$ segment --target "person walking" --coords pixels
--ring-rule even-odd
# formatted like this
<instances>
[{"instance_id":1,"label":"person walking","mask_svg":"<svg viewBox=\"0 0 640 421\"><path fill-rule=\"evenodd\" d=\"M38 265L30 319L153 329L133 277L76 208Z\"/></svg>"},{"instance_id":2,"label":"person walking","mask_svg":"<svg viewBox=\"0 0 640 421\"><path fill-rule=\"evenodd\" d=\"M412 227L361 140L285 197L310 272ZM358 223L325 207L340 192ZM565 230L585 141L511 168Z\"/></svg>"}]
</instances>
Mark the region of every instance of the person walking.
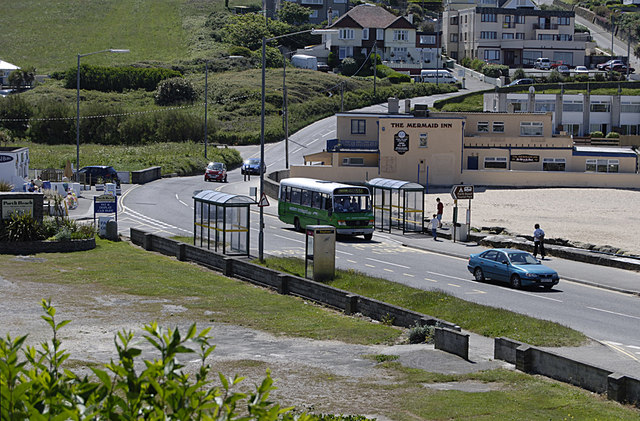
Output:
<instances>
[{"instance_id":1,"label":"person walking","mask_svg":"<svg viewBox=\"0 0 640 421\"><path fill-rule=\"evenodd\" d=\"M436 197L437 207L437 211L438 227L441 228L442 226L442 218L443 214L444 206L439 197L437 199Z\"/></svg>"},{"instance_id":2,"label":"person walking","mask_svg":"<svg viewBox=\"0 0 640 421\"><path fill-rule=\"evenodd\" d=\"M545 257L544 240L545 233L540 227L540 225L536 223L534 226L534 231L533 235L534 239L534 250L533 255L535 259L539 251L543 261Z\"/></svg>"},{"instance_id":3,"label":"person walking","mask_svg":"<svg viewBox=\"0 0 640 421\"><path fill-rule=\"evenodd\" d=\"M437 241L437 230L439 223L439 221L436 214L433 214L433 217L430 222L432 235L434 240Z\"/></svg>"}]
</instances>

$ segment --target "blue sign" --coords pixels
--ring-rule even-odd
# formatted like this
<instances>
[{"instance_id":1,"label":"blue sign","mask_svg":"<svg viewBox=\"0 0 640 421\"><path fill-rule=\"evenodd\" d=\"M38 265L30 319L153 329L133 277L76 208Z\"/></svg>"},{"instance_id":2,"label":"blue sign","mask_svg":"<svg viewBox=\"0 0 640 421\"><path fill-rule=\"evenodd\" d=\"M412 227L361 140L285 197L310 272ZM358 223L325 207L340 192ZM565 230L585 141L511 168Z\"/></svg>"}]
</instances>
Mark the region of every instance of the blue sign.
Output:
<instances>
[{"instance_id":1,"label":"blue sign","mask_svg":"<svg viewBox=\"0 0 640 421\"><path fill-rule=\"evenodd\" d=\"M12 161L14 159L13 156L7 155L0 155L0 163L3 163Z\"/></svg>"},{"instance_id":2,"label":"blue sign","mask_svg":"<svg viewBox=\"0 0 640 421\"><path fill-rule=\"evenodd\" d=\"M99 196L94 197L94 220L95 218L95 214L100 213L116 213L116 221L117 219L117 196L110 194L104 194Z\"/></svg>"}]
</instances>

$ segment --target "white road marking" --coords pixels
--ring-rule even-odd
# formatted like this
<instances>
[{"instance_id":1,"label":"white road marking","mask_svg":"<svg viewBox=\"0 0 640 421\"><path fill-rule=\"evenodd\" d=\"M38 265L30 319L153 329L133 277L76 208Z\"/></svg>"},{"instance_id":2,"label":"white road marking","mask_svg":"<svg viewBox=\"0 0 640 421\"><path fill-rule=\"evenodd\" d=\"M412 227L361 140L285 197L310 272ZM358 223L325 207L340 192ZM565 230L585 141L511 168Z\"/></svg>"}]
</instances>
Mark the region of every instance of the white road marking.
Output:
<instances>
[{"instance_id":1,"label":"white road marking","mask_svg":"<svg viewBox=\"0 0 640 421\"><path fill-rule=\"evenodd\" d=\"M428 278L424 278L424 280L429 281L434 283L438 283L439 281L432 279Z\"/></svg>"},{"instance_id":2,"label":"white road marking","mask_svg":"<svg viewBox=\"0 0 640 421\"><path fill-rule=\"evenodd\" d=\"M365 258L368 260L374 261L380 263L390 265L407 269L412 269L408 266L402 265L384 261L376 259L370 258Z\"/></svg>"},{"instance_id":3,"label":"white road marking","mask_svg":"<svg viewBox=\"0 0 640 421\"><path fill-rule=\"evenodd\" d=\"M359 263L358 262L353 260L347 259L348 262L355 264Z\"/></svg>"},{"instance_id":4,"label":"white road marking","mask_svg":"<svg viewBox=\"0 0 640 421\"><path fill-rule=\"evenodd\" d=\"M448 283L449 286L456 287L460 288L461 286L456 284Z\"/></svg>"},{"instance_id":5,"label":"white road marking","mask_svg":"<svg viewBox=\"0 0 640 421\"><path fill-rule=\"evenodd\" d=\"M552 298L544 296L537 294L530 293L525 291L516 290L512 290L512 292L530 296L531 297L539 298L540 299L544 299L561 303L564 302L561 300Z\"/></svg>"},{"instance_id":6,"label":"white road marking","mask_svg":"<svg viewBox=\"0 0 640 421\"><path fill-rule=\"evenodd\" d=\"M390 269L385 268L382 270L393 273L394 271Z\"/></svg>"},{"instance_id":7,"label":"white road marking","mask_svg":"<svg viewBox=\"0 0 640 421\"><path fill-rule=\"evenodd\" d=\"M404 276L411 277L415 277L415 275L406 273L403 273Z\"/></svg>"},{"instance_id":8,"label":"white road marking","mask_svg":"<svg viewBox=\"0 0 640 421\"><path fill-rule=\"evenodd\" d=\"M175 194L176 199L182 204L187 207L190 207L190 205L181 200L178 196L178 194Z\"/></svg>"},{"instance_id":9,"label":"white road marking","mask_svg":"<svg viewBox=\"0 0 640 421\"><path fill-rule=\"evenodd\" d=\"M427 271L426 273L452 279L463 281L469 281L469 279L462 278L454 276L447 275L439 273Z\"/></svg>"},{"instance_id":10,"label":"white road marking","mask_svg":"<svg viewBox=\"0 0 640 421\"><path fill-rule=\"evenodd\" d=\"M629 315L612 311L608 310L601 309L593 307L586 307L593 310L602 312L606 313L620 316L635 319L640 320L640 317Z\"/></svg>"},{"instance_id":11,"label":"white road marking","mask_svg":"<svg viewBox=\"0 0 640 421\"><path fill-rule=\"evenodd\" d=\"M375 268L375 266L374 265L366 264L364 265L371 268Z\"/></svg>"}]
</instances>

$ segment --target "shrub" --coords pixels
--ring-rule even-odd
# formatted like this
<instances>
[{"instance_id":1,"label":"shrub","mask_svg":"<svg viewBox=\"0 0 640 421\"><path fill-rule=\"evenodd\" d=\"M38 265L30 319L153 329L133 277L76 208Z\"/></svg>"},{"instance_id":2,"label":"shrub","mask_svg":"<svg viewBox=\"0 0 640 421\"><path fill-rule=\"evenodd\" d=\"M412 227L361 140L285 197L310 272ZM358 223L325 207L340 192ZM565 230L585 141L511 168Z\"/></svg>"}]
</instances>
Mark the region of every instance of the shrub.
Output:
<instances>
[{"instance_id":1,"label":"shrub","mask_svg":"<svg viewBox=\"0 0 640 421\"><path fill-rule=\"evenodd\" d=\"M341 73L345 76L353 76L358 69L358 67L355 59L351 57L346 57L346 58L342 60L341 67Z\"/></svg>"},{"instance_id":2,"label":"shrub","mask_svg":"<svg viewBox=\"0 0 640 421\"><path fill-rule=\"evenodd\" d=\"M475 58L477 59L473 59L470 63L470 67L475 70L481 72L483 67L487 64L482 60Z\"/></svg>"},{"instance_id":3,"label":"shrub","mask_svg":"<svg viewBox=\"0 0 640 421\"><path fill-rule=\"evenodd\" d=\"M501 76L509 76L509 70L508 66L503 65L491 64L487 64L482 67L482 73L487 76L494 78L497 78Z\"/></svg>"},{"instance_id":4,"label":"shrub","mask_svg":"<svg viewBox=\"0 0 640 421\"><path fill-rule=\"evenodd\" d=\"M599 131L594 131L590 133L590 137L593 138L603 138L604 136L603 132Z\"/></svg>"},{"instance_id":5,"label":"shrub","mask_svg":"<svg viewBox=\"0 0 640 421\"><path fill-rule=\"evenodd\" d=\"M434 330L435 330L433 326L421 325L416 324L416 325L410 328L408 332L409 344L431 343L433 340Z\"/></svg>"},{"instance_id":6,"label":"shrub","mask_svg":"<svg viewBox=\"0 0 640 421\"><path fill-rule=\"evenodd\" d=\"M376 76L380 78L385 78L394 73L394 70L389 67L385 65L379 64L376 69Z\"/></svg>"},{"instance_id":7,"label":"shrub","mask_svg":"<svg viewBox=\"0 0 640 421\"><path fill-rule=\"evenodd\" d=\"M525 72L523 68L519 68L514 71L513 78L514 80L521 79L525 78L526 76Z\"/></svg>"},{"instance_id":8,"label":"shrub","mask_svg":"<svg viewBox=\"0 0 640 421\"><path fill-rule=\"evenodd\" d=\"M95 90L106 92L121 92L127 89L144 89L148 91L154 91L160 81L171 78L181 76L178 71L162 68L109 67L81 65L80 70L80 85L82 89ZM77 79L77 68L68 69L65 76L65 87L69 89L76 89Z\"/></svg>"},{"instance_id":9,"label":"shrub","mask_svg":"<svg viewBox=\"0 0 640 421\"><path fill-rule=\"evenodd\" d=\"M609 132L608 134L607 132L606 138L616 138L614 139L620 138L620 134L616 132Z\"/></svg>"},{"instance_id":10,"label":"shrub","mask_svg":"<svg viewBox=\"0 0 640 421\"><path fill-rule=\"evenodd\" d=\"M159 83L154 98L157 105L169 105L187 102L191 102L196 99L197 95L195 89L191 83L181 77L177 77L175 78L167 79Z\"/></svg>"},{"instance_id":11,"label":"shrub","mask_svg":"<svg viewBox=\"0 0 640 421\"><path fill-rule=\"evenodd\" d=\"M468 68L471 66L471 59L468 57L463 57L460 62L461 65Z\"/></svg>"},{"instance_id":12,"label":"shrub","mask_svg":"<svg viewBox=\"0 0 640 421\"><path fill-rule=\"evenodd\" d=\"M577 82L588 82L589 80L589 76L585 74L579 74L574 77L574 80Z\"/></svg>"},{"instance_id":13,"label":"shrub","mask_svg":"<svg viewBox=\"0 0 640 421\"><path fill-rule=\"evenodd\" d=\"M13 242L26 241L35 241L44 239L42 227L40 223L33 218L30 212L21 214L15 212L11 216L11 220L7 223L6 223L3 235L5 241Z\"/></svg>"},{"instance_id":14,"label":"shrub","mask_svg":"<svg viewBox=\"0 0 640 421\"><path fill-rule=\"evenodd\" d=\"M391 82L393 84L403 83L410 82L411 80L410 76L406 74L397 72L393 72L392 74L388 76L388 78Z\"/></svg>"},{"instance_id":15,"label":"shrub","mask_svg":"<svg viewBox=\"0 0 640 421\"><path fill-rule=\"evenodd\" d=\"M4 181L5 180L0 180L0 192L10 192L13 190L14 186L8 182Z\"/></svg>"},{"instance_id":16,"label":"shrub","mask_svg":"<svg viewBox=\"0 0 640 421\"><path fill-rule=\"evenodd\" d=\"M549 76L547 78L547 82L554 83L562 82L564 79L562 75L555 69L553 69L549 74Z\"/></svg>"},{"instance_id":17,"label":"shrub","mask_svg":"<svg viewBox=\"0 0 640 421\"><path fill-rule=\"evenodd\" d=\"M597 72L594 77L595 80L598 81L604 81L605 79L605 75L603 73L599 72Z\"/></svg>"},{"instance_id":18,"label":"shrub","mask_svg":"<svg viewBox=\"0 0 640 421\"><path fill-rule=\"evenodd\" d=\"M25 101L20 95L11 95L6 98L0 100L0 120L5 120L0 122L0 126L4 127L10 130L14 135L23 136L26 132L29 126L28 123L34 112L30 104Z\"/></svg>"},{"instance_id":19,"label":"shrub","mask_svg":"<svg viewBox=\"0 0 640 421\"><path fill-rule=\"evenodd\" d=\"M0 418L9 420L28 419L168 419L184 420L195 419L236 420L281 419L285 420L308 419L303 413L293 418L292 408L283 408L269 396L275 388L269 370L260 384L256 385L254 392L244 393L237 391L242 377L227 378L221 373L214 377L206 360L215 349L208 328L198 332L195 324L191 325L183 336L179 329L165 329L153 323L144 326L144 339L157 354L152 359L140 361L142 350L138 347L133 332L129 330L118 331L114 339L117 356L103 367L91 367L92 377L75 373L64 365L71 355L61 347L60 331L70 320L57 321L56 310L49 301L42 300L42 307L45 313L42 317L52 330L52 340L41 342L41 348L25 347L26 335L13 339L10 335L0 338L0 359L2 366L0 373L3 403L0 407ZM195 373L191 376L184 373L184 364L179 363L190 354L197 364ZM213 378L220 380L221 387L214 386Z\"/></svg>"},{"instance_id":20,"label":"shrub","mask_svg":"<svg viewBox=\"0 0 640 421\"><path fill-rule=\"evenodd\" d=\"M249 48L241 46L231 46L228 51L229 55L234 56L236 56L251 57L252 52Z\"/></svg>"},{"instance_id":21,"label":"shrub","mask_svg":"<svg viewBox=\"0 0 640 421\"><path fill-rule=\"evenodd\" d=\"M330 52L328 56L327 63L331 68L333 68L337 67L340 63L339 57L333 52Z\"/></svg>"}]
</instances>

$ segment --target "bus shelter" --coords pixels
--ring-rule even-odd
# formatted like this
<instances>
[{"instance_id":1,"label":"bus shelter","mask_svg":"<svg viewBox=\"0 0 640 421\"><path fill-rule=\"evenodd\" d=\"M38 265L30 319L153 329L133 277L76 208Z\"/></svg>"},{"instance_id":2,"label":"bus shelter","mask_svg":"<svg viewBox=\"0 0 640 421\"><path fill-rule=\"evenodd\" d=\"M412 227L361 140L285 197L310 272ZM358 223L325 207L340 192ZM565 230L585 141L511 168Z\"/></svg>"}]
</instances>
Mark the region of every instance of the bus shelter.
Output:
<instances>
[{"instance_id":1,"label":"bus shelter","mask_svg":"<svg viewBox=\"0 0 640 421\"><path fill-rule=\"evenodd\" d=\"M376 178L369 181L366 185L372 190L374 214L374 227L382 231L391 231L391 228L402 229L403 233L410 232L423 232L424 224L424 187L419 184L405 181L381 178Z\"/></svg>"},{"instance_id":2,"label":"bus shelter","mask_svg":"<svg viewBox=\"0 0 640 421\"><path fill-rule=\"evenodd\" d=\"M250 205L257 203L251 197L208 190L194 192L194 246L199 238L201 248L206 244L207 249L211 249L212 242L216 253L220 247L222 254L249 255L250 211Z\"/></svg>"}]
</instances>

